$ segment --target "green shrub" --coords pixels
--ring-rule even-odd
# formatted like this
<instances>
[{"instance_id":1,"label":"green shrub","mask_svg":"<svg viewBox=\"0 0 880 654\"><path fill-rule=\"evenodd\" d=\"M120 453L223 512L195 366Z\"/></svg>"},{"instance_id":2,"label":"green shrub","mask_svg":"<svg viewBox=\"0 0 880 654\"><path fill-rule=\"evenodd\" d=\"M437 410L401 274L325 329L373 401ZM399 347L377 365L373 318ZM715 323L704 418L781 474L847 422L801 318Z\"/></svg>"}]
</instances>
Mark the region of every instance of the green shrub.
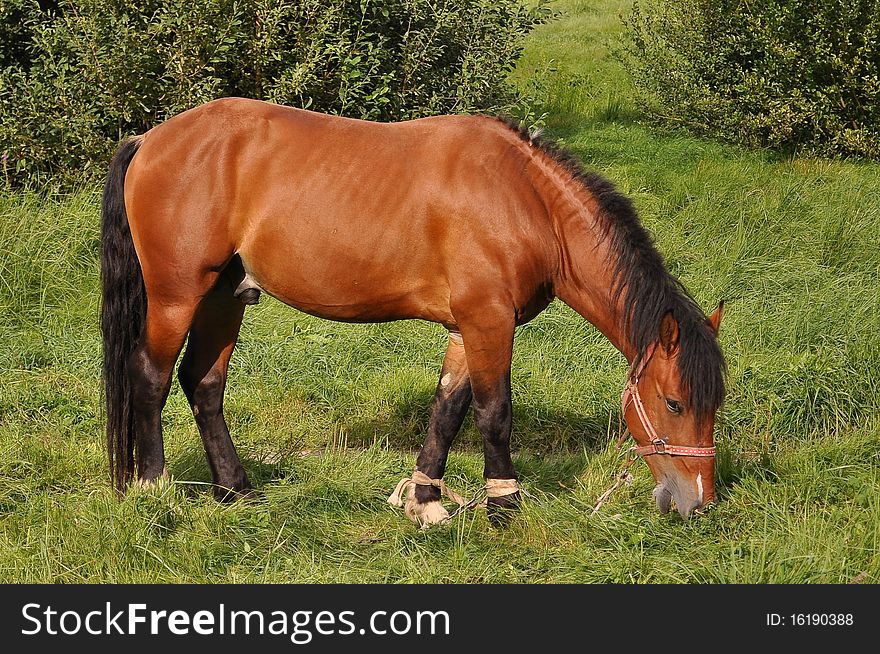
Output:
<instances>
[{"instance_id":1,"label":"green shrub","mask_svg":"<svg viewBox=\"0 0 880 654\"><path fill-rule=\"evenodd\" d=\"M650 111L656 116L732 141L819 154L880 158L880 0L646 0L636 3L625 21L627 29L623 59L645 97Z\"/></svg>"},{"instance_id":2,"label":"green shrub","mask_svg":"<svg viewBox=\"0 0 880 654\"><path fill-rule=\"evenodd\" d=\"M506 79L521 51L523 36L549 15L542 3L531 9L520 0L68 0L48 2L13 0L0 4L0 38L0 150L8 153L3 172L11 183L42 183L100 173L118 141L126 134L142 132L174 114L217 97L238 95L366 119L400 120L429 114L502 110L517 101Z\"/></svg>"}]
</instances>

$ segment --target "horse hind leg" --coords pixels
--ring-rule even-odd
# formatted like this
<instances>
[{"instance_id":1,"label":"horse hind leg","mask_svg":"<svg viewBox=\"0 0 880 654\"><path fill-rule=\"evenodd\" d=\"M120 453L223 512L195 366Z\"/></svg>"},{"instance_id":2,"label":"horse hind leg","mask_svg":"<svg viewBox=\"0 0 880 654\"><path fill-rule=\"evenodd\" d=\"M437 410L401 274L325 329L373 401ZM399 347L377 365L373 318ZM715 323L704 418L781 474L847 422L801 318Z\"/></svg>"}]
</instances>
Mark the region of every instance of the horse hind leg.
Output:
<instances>
[{"instance_id":1,"label":"horse hind leg","mask_svg":"<svg viewBox=\"0 0 880 654\"><path fill-rule=\"evenodd\" d=\"M450 449L471 403L471 386L462 338L459 334L450 333L440 378L432 402L426 440L417 458L416 469L433 479L443 478ZM413 493L406 499L405 510L407 516L416 523L425 526L441 523L450 516L441 503L440 490L432 485L415 485Z\"/></svg>"},{"instance_id":2,"label":"horse hind leg","mask_svg":"<svg viewBox=\"0 0 880 654\"><path fill-rule=\"evenodd\" d=\"M173 367L185 340L198 301L194 300L174 303L148 302L146 318L140 342L126 361L126 369L130 381L132 405L132 418L135 447L135 459L138 483L150 485L167 476L161 421L161 413L170 389Z\"/></svg>"},{"instance_id":3,"label":"horse hind leg","mask_svg":"<svg viewBox=\"0 0 880 654\"><path fill-rule=\"evenodd\" d=\"M251 487L234 446L223 413L223 400L229 362L238 336L246 305L234 295L239 275L233 265L222 276L214 288L200 303L190 331L187 348L178 371L179 380L192 409L201 437L213 478L215 496L221 500L229 500L247 494Z\"/></svg>"}]
</instances>

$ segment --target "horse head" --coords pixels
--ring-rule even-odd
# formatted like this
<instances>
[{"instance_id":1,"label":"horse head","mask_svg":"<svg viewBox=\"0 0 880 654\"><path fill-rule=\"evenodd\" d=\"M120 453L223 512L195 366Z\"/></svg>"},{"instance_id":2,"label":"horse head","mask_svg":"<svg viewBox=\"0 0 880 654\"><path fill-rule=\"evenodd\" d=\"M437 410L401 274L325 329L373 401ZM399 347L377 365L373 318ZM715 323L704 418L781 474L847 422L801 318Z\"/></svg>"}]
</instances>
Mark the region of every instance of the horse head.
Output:
<instances>
[{"instance_id":1,"label":"horse head","mask_svg":"<svg viewBox=\"0 0 880 654\"><path fill-rule=\"evenodd\" d=\"M714 501L715 453L713 430L718 403L706 389L697 386L699 377L693 369L701 364L697 355L700 339L716 339L723 312L723 302L699 329L703 334L688 334L686 346L679 322L671 312L666 313L660 322L658 338L636 362L630 373L622 399L623 418L637 444L632 452L644 457L656 482L653 494L661 513L668 512L673 501L681 517L686 518Z\"/></svg>"}]
</instances>

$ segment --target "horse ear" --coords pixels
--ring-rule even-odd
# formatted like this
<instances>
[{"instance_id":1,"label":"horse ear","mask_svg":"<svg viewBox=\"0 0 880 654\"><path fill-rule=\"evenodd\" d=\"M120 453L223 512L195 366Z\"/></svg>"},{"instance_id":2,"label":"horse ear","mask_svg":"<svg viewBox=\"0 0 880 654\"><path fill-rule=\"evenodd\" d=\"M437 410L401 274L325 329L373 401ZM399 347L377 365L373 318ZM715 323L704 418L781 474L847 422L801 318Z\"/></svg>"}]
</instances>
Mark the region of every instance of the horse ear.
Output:
<instances>
[{"instance_id":1,"label":"horse ear","mask_svg":"<svg viewBox=\"0 0 880 654\"><path fill-rule=\"evenodd\" d=\"M718 335L720 325L724 312L724 300L721 300L717 308L706 321L716 336Z\"/></svg>"},{"instance_id":2,"label":"horse ear","mask_svg":"<svg viewBox=\"0 0 880 654\"><path fill-rule=\"evenodd\" d=\"M665 314L661 321L659 332L659 341L667 356L673 355L677 349L679 344L679 326L677 321L671 311Z\"/></svg>"}]
</instances>

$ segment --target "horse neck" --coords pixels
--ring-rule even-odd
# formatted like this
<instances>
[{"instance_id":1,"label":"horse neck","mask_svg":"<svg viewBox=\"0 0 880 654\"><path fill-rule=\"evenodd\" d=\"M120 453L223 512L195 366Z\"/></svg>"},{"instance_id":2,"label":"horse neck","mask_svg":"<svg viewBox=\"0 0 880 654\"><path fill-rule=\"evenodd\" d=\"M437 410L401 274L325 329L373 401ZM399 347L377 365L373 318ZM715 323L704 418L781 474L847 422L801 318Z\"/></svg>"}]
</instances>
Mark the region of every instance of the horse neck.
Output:
<instances>
[{"instance_id":1,"label":"horse neck","mask_svg":"<svg viewBox=\"0 0 880 654\"><path fill-rule=\"evenodd\" d=\"M635 358L636 352L625 332L622 318L623 314L622 294L613 292L613 274L616 257L612 249L612 239L600 221L598 204L586 189L577 187L576 182L560 180L566 187L563 192L558 194L554 214L554 222L560 249L560 265L555 282L556 296L600 330L609 340L630 362Z\"/></svg>"}]
</instances>

